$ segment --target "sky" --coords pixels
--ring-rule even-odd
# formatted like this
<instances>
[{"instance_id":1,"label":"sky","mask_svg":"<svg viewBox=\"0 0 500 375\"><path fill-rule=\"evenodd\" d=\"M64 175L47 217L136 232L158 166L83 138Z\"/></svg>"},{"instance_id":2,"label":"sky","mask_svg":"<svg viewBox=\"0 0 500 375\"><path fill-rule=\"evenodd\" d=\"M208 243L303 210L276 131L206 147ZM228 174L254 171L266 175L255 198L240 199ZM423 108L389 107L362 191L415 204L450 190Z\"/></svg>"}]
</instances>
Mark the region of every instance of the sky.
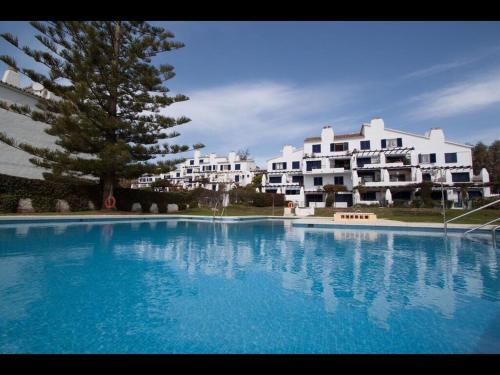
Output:
<instances>
[{"instance_id":1,"label":"sky","mask_svg":"<svg viewBox=\"0 0 500 375\"><path fill-rule=\"evenodd\" d=\"M153 62L172 64L177 75L165 84L174 93L181 93L190 97L189 101L175 104L165 109L165 114L176 116L185 115L193 120L175 129L181 133L174 143L205 143L203 154L213 152L220 154L247 148L258 165L265 168L266 160L279 155L284 144L302 147L304 137L319 136L323 126L330 125L336 133L358 132L362 124L377 116L383 118L387 127L421 134L433 127L443 128L447 139L463 143L490 142L500 137L500 22L407 22L247 21L188 22L174 21L162 22L154 21L155 25L162 26L173 32L177 40L186 44L184 48L158 55ZM27 22L0 22L0 32L10 32L18 37L21 43L34 46L33 30ZM21 66L38 67L1 39L0 54L13 55ZM6 66L0 63L1 72Z\"/></svg>"}]
</instances>

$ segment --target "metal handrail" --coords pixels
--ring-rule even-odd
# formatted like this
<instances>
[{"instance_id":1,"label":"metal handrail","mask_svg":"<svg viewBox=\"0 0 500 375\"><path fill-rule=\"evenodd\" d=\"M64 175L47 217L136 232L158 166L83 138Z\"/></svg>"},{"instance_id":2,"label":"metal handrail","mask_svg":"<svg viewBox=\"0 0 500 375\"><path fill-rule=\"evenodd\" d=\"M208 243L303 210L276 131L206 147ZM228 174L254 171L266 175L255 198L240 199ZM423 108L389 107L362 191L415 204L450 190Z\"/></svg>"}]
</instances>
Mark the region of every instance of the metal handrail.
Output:
<instances>
[{"instance_id":1,"label":"metal handrail","mask_svg":"<svg viewBox=\"0 0 500 375\"><path fill-rule=\"evenodd\" d=\"M469 211L463 214L448 220L444 222L444 227L445 235L447 232L447 224L458 219L466 216L473 213L481 210L487 207L500 203L500 199L498 199L498 200L491 202L478 208L471 211Z\"/></svg>"},{"instance_id":2,"label":"metal handrail","mask_svg":"<svg viewBox=\"0 0 500 375\"><path fill-rule=\"evenodd\" d=\"M495 233L497 229L500 229L500 225L498 225L492 228L492 234L493 244L496 249L496 233Z\"/></svg>"},{"instance_id":3,"label":"metal handrail","mask_svg":"<svg viewBox=\"0 0 500 375\"><path fill-rule=\"evenodd\" d=\"M480 229L495 222L500 220L500 217L497 218L492 220L479 226L473 228L464 232L464 235L466 235L478 229Z\"/></svg>"}]
</instances>

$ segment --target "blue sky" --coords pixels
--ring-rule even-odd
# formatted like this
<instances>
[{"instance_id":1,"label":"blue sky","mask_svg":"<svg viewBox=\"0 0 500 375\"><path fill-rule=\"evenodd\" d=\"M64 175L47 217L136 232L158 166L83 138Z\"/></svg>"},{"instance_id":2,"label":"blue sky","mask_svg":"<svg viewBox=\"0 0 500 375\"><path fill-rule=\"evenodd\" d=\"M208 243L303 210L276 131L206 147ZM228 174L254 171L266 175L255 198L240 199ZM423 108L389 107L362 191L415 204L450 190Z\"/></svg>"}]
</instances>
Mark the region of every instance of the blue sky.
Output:
<instances>
[{"instance_id":1,"label":"blue sky","mask_svg":"<svg viewBox=\"0 0 500 375\"><path fill-rule=\"evenodd\" d=\"M178 40L186 44L186 48L160 55L155 61L175 65L177 76L166 84L172 91L189 95L191 101L175 104L166 110L167 114L189 116L193 121L178 128L181 135L175 142L190 143L203 142L206 146L204 152L224 153L247 147L260 166L264 166L265 160L278 155L284 143L301 147L304 137L318 135L323 125L331 125L338 133L358 131L362 123L374 117L382 117L388 127L422 134L431 127L442 127L448 139L463 142L492 142L500 133L500 22L212 22L153 22L174 32ZM18 36L22 42L31 43L32 29L26 22L0 22L0 32L8 31ZM2 41L0 45L0 53L14 55L21 64L35 66Z\"/></svg>"}]
</instances>

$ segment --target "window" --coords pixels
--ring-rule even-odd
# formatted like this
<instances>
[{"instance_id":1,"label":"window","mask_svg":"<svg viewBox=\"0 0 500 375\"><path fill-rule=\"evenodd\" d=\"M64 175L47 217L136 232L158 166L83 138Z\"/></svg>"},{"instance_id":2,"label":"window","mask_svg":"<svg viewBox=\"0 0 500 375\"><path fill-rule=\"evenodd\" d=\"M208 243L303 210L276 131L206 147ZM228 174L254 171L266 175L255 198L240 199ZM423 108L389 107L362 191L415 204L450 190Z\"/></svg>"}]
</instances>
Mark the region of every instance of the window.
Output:
<instances>
[{"instance_id":1,"label":"window","mask_svg":"<svg viewBox=\"0 0 500 375\"><path fill-rule=\"evenodd\" d=\"M239 182L239 180L240 176L238 175L236 175L235 178L235 182Z\"/></svg>"},{"instance_id":2,"label":"window","mask_svg":"<svg viewBox=\"0 0 500 375\"><path fill-rule=\"evenodd\" d=\"M462 172L458 173L451 173L452 177L452 182L469 182L470 180L470 176L468 172Z\"/></svg>"},{"instance_id":3,"label":"window","mask_svg":"<svg viewBox=\"0 0 500 375\"><path fill-rule=\"evenodd\" d=\"M282 178L278 176L271 176L273 177L269 177L269 183L281 183Z\"/></svg>"},{"instance_id":4,"label":"window","mask_svg":"<svg viewBox=\"0 0 500 375\"><path fill-rule=\"evenodd\" d=\"M180 172L177 172L176 175L176 177L180 177Z\"/></svg>"},{"instance_id":5,"label":"window","mask_svg":"<svg viewBox=\"0 0 500 375\"><path fill-rule=\"evenodd\" d=\"M194 165L194 160L190 160L190 165Z\"/></svg>"},{"instance_id":6,"label":"window","mask_svg":"<svg viewBox=\"0 0 500 375\"><path fill-rule=\"evenodd\" d=\"M434 153L430 154L419 154L419 163L426 164L435 163L436 161L436 154Z\"/></svg>"},{"instance_id":7,"label":"window","mask_svg":"<svg viewBox=\"0 0 500 375\"><path fill-rule=\"evenodd\" d=\"M229 165L220 165L220 170L222 171L227 170L231 170L231 165L227 164Z\"/></svg>"},{"instance_id":8,"label":"window","mask_svg":"<svg viewBox=\"0 0 500 375\"><path fill-rule=\"evenodd\" d=\"M303 176L292 176L292 183L298 183L302 185L303 183Z\"/></svg>"},{"instance_id":9,"label":"window","mask_svg":"<svg viewBox=\"0 0 500 375\"><path fill-rule=\"evenodd\" d=\"M395 138L393 139L382 139L381 142L381 148L386 148L390 149L391 148L402 147L402 138Z\"/></svg>"},{"instance_id":10,"label":"window","mask_svg":"<svg viewBox=\"0 0 500 375\"><path fill-rule=\"evenodd\" d=\"M445 153L445 163L457 163L457 154L456 152L454 153Z\"/></svg>"},{"instance_id":11,"label":"window","mask_svg":"<svg viewBox=\"0 0 500 375\"><path fill-rule=\"evenodd\" d=\"M272 165L272 169L275 170L286 170L287 166L287 163L285 162L281 162L279 163L273 163Z\"/></svg>"},{"instance_id":12,"label":"window","mask_svg":"<svg viewBox=\"0 0 500 375\"><path fill-rule=\"evenodd\" d=\"M266 189L266 192L269 193L277 193L277 189Z\"/></svg>"},{"instance_id":13,"label":"window","mask_svg":"<svg viewBox=\"0 0 500 375\"><path fill-rule=\"evenodd\" d=\"M429 173L425 173L423 174L422 175L422 180L425 181L431 181L431 174Z\"/></svg>"},{"instance_id":14,"label":"window","mask_svg":"<svg viewBox=\"0 0 500 375\"><path fill-rule=\"evenodd\" d=\"M300 169L300 161L293 161L292 164L292 169Z\"/></svg>"},{"instance_id":15,"label":"window","mask_svg":"<svg viewBox=\"0 0 500 375\"><path fill-rule=\"evenodd\" d=\"M298 190L286 190L285 193L287 195L296 195L300 194L300 191Z\"/></svg>"},{"instance_id":16,"label":"window","mask_svg":"<svg viewBox=\"0 0 500 375\"><path fill-rule=\"evenodd\" d=\"M216 189L216 184L212 184L212 190L215 191Z\"/></svg>"},{"instance_id":17,"label":"window","mask_svg":"<svg viewBox=\"0 0 500 375\"><path fill-rule=\"evenodd\" d=\"M357 165L358 167L362 167L366 164L371 164L371 158L367 157L368 158L357 158Z\"/></svg>"},{"instance_id":18,"label":"window","mask_svg":"<svg viewBox=\"0 0 500 375\"><path fill-rule=\"evenodd\" d=\"M323 184L323 180L322 177L314 177L314 186L321 186Z\"/></svg>"},{"instance_id":19,"label":"window","mask_svg":"<svg viewBox=\"0 0 500 375\"><path fill-rule=\"evenodd\" d=\"M315 153L321 153L321 144L314 144L316 145L312 145L312 152Z\"/></svg>"},{"instance_id":20,"label":"window","mask_svg":"<svg viewBox=\"0 0 500 375\"><path fill-rule=\"evenodd\" d=\"M307 171L311 171L313 169L321 169L321 161L319 160L317 161L307 161L306 164L306 169Z\"/></svg>"},{"instance_id":21,"label":"window","mask_svg":"<svg viewBox=\"0 0 500 375\"><path fill-rule=\"evenodd\" d=\"M187 169L186 173L189 174L193 173L192 172L192 169Z\"/></svg>"},{"instance_id":22,"label":"window","mask_svg":"<svg viewBox=\"0 0 500 375\"><path fill-rule=\"evenodd\" d=\"M199 161L200 164L204 162L203 158L202 160L201 158Z\"/></svg>"},{"instance_id":23,"label":"window","mask_svg":"<svg viewBox=\"0 0 500 375\"><path fill-rule=\"evenodd\" d=\"M239 164L235 164L235 170L240 170L241 169L241 165Z\"/></svg>"},{"instance_id":24,"label":"window","mask_svg":"<svg viewBox=\"0 0 500 375\"><path fill-rule=\"evenodd\" d=\"M334 184L337 185L342 185L344 184L344 180L343 176L338 176L334 177Z\"/></svg>"},{"instance_id":25,"label":"window","mask_svg":"<svg viewBox=\"0 0 500 375\"><path fill-rule=\"evenodd\" d=\"M376 192L367 192L360 194L361 196L361 200L364 201L376 201Z\"/></svg>"},{"instance_id":26,"label":"window","mask_svg":"<svg viewBox=\"0 0 500 375\"><path fill-rule=\"evenodd\" d=\"M360 149L363 150L369 150L370 148L370 142L369 140L367 141L360 141Z\"/></svg>"},{"instance_id":27,"label":"window","mask_svg":"<svg viewBox=\"0 0 500 375\"><path fill-rule=\"evenodd\" d=\"M332 152L347 151L348 149L348 142L343 142L345 143L334 143L330 144L330 151Z\"/></svg>"}]
</instances>

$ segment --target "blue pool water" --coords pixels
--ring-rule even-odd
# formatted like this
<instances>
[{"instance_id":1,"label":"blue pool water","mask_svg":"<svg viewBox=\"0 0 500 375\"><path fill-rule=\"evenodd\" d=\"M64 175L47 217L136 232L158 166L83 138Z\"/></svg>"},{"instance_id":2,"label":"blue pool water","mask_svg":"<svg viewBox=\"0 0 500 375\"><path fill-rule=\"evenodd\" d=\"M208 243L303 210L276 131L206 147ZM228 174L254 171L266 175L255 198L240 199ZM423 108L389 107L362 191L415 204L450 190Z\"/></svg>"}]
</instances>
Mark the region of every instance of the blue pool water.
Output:
<instances>
[{"instance_id":1,"label":"blue pool water","mask_svg":"<svg viewBox=\"0 0 500 375\"><path fill-rule=\"evenodd\" d=\"M20 224L0 227L0 353L483 353L500 352L500 306L499 253L489 245L462 239L454 233L445 241L440 233L301 228L280 222L219 223L166 220L157 222L70 224Z\"/></svg>"}]
</instances>

